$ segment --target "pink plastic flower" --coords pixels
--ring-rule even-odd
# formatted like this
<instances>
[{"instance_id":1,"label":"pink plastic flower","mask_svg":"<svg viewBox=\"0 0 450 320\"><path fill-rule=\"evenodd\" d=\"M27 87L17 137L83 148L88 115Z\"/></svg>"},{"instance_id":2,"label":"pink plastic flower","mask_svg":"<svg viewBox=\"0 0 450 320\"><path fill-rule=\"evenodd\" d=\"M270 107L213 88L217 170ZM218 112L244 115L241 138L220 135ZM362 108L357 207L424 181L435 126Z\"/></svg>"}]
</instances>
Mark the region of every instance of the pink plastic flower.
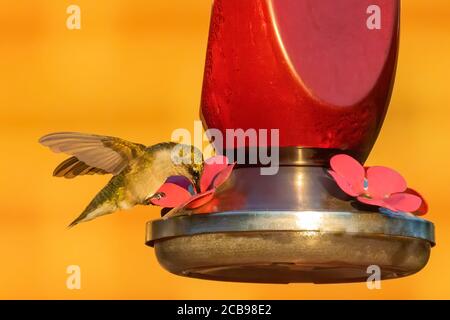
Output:
<instances>
[{"instance_id":1,"label":"pink plastic flower","mask_svg":"<svg viewBox=\"0 0 450 320\"><path fill-rule=\"evenodd\" d=\"M333 157L330 162L331 168L333 169L328 171L340 188L347 194L366 204L382 207L396 212L400 211L419 215L423 215L428 211L428 207L424 199L416 191L407 188L406 180L397 172L387 167L376 166L365 168L356 160L347 155L341 154Z\"/></svg>"},{"instance_id":2,"label":"pink plastic flower","mask_svg":"<svg viewBox=\"0 0 450 320\"><path fill-rule=\"evenodd\" d=\"M162 207L171 208L182 206L190 209L197 208L210 201L214 196L216 189L226 181L230 176L235 164L229 164L227 158L223 156L215 156L205 161L204 166L199 185L200 190L198 191L189 179L183 176L174 176L169 178L160 188L156 193L162 195L160 198L155 198L151 200L151 203Z\"/></svg>"}]
</instances>

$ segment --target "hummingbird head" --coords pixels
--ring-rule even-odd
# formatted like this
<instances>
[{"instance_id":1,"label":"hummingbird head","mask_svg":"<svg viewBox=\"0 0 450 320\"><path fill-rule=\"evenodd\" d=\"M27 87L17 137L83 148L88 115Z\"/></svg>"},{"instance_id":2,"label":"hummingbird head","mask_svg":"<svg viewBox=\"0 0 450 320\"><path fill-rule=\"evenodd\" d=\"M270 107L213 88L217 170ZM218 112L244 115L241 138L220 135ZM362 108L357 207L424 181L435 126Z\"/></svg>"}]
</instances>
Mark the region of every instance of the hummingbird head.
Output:
<instances>
[{"instance_id":1,"label":"hummingbird head","mask_svg":"<svg viewBox=\"0 0 450 320\"><path fill-rule=\"evenodd\" d=\"M191 175L194 183L197 189L199 189L199 185L200 179L203 169L203 155L201 151L197 148L193 146L191 146L191 164L188 164L188 168L189 172Z\"/></svg>"},{"instance_id":2,"label":"hummingbird head","mask_svg":"<svg viewBox=\"0 0 450 320\"><path fill-rule=\"evenodd\" d=\"M203 164L193 164L190 168L190 172L192 176L194 184L198 190L200 186L199 185L201 175L203 168Z\"/></svg>"},{"instance_id":3,"label":"hummingbird head","mask_svg":"<svg viewBox=\"0 0 450 320\"><path fill-rule=\"evenodd\" d=\"M198 189L199 187L199 183L201 174L203 170L203 156L201 151L197 148L193 146L189 145L177 145L174 149L176 156L176 162L183 167L186 172L191 180Z\"/></svg>"}]
</instances>

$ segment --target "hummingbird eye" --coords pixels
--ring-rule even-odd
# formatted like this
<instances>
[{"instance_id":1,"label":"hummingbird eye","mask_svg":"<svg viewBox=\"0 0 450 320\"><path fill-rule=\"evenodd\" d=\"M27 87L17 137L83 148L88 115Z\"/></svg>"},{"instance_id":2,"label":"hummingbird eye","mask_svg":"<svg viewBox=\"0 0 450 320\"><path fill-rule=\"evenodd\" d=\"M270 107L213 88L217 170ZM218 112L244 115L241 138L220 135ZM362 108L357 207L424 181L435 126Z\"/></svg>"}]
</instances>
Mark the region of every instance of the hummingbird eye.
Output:
<instances>
[{"instance_id":1,"label":"hummingbird eye","mask_svg":"<svg viewBox=\"0 0 450 320\"><path fill-rule=\"evenodd\" d=\"M202 169L203 166L200 164L195 164L194 167L194 171L199 174L201 173Z\"/></svg>"},{"instance_id":2,"label":"hummingbird eye","mask_svg":"<svg viewBox=\"0 0 450 320\"><path fill-rule=\"evenodd\" d=\"M202 165L196 165L194 164L191 168L191 173L195 183L198 183L200 179L202 170Z\"/></svg>"}]
</instances>

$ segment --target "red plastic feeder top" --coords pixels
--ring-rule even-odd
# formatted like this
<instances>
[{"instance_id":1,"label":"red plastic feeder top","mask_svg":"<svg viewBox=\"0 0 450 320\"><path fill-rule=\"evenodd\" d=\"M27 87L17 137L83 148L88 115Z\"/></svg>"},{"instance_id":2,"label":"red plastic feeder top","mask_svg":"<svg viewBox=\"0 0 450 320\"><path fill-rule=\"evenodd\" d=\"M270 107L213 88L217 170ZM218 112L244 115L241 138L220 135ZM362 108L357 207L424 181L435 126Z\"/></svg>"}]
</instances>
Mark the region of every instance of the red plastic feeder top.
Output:
<instances>
[{"instance_id":1,"label":"red plastic feeder top","mask_svg":"<svg viewBox=\"0 0 450 320\"><path fill-rule=\"evenodd\" d=\"M395 72L398 48L399 13L400 7L399 0L214 0L205 70L201 107L203 119L207 128L216 128L224 132L228 128L280 129L280 146L295 146L329 148L336 148L353 151L364 159L370 151L380 130L389 103Z\"/></svg>"}]
</instances>

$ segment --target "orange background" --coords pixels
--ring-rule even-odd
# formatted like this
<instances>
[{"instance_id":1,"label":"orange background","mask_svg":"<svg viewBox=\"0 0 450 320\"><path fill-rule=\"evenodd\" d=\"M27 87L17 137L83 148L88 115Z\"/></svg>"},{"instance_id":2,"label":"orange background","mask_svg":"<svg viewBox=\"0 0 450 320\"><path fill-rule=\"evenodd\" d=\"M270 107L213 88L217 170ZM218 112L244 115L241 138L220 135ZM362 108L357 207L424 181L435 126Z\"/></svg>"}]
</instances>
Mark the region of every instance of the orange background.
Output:
<instances>
[{"instance_id":1,"label":"orange background","mask_svg":"<svg viewBox=\"0 0 450 320\"><path fill-rule=\"evenodd\" d=\"M68 180L51 177L52 170L66 156L53 154L36 142L41 135L56 131L78 131L113 135L148 144L169 140L172 130L183 127L191 128L198 114L211 2L206 0L132 0L60 1L48 0L11 1L0 0L0 135L1 139L0 178L0 298L181 298L191 299L198 298L285 298L289 299L318 298L450 298L450 208L449 189L450 91L449 87L450 61L450 4L448 0L408 0L403 2L401 46L397 79L391 105L383 129L367 164L383 164L397 169L428 198L431 208L428 218L436 224L438 245L433 249L430 263L420 273L407 278L382 282L382 290L368 290L365 284L319 285L301 284L273 285L226 283L196 280L171 275L159 266L151 249L144 245L145 222L158 216L158 209L142 207L101 218L69 230L65 228L109 178L102 176L91 176ZM67 6L73 3L81 6L82 30L69 31L65 25ZM82 290L67 290L66 285L66 267L71 264L80 265L82 274Z\"/></svg>"}]
</instances>

